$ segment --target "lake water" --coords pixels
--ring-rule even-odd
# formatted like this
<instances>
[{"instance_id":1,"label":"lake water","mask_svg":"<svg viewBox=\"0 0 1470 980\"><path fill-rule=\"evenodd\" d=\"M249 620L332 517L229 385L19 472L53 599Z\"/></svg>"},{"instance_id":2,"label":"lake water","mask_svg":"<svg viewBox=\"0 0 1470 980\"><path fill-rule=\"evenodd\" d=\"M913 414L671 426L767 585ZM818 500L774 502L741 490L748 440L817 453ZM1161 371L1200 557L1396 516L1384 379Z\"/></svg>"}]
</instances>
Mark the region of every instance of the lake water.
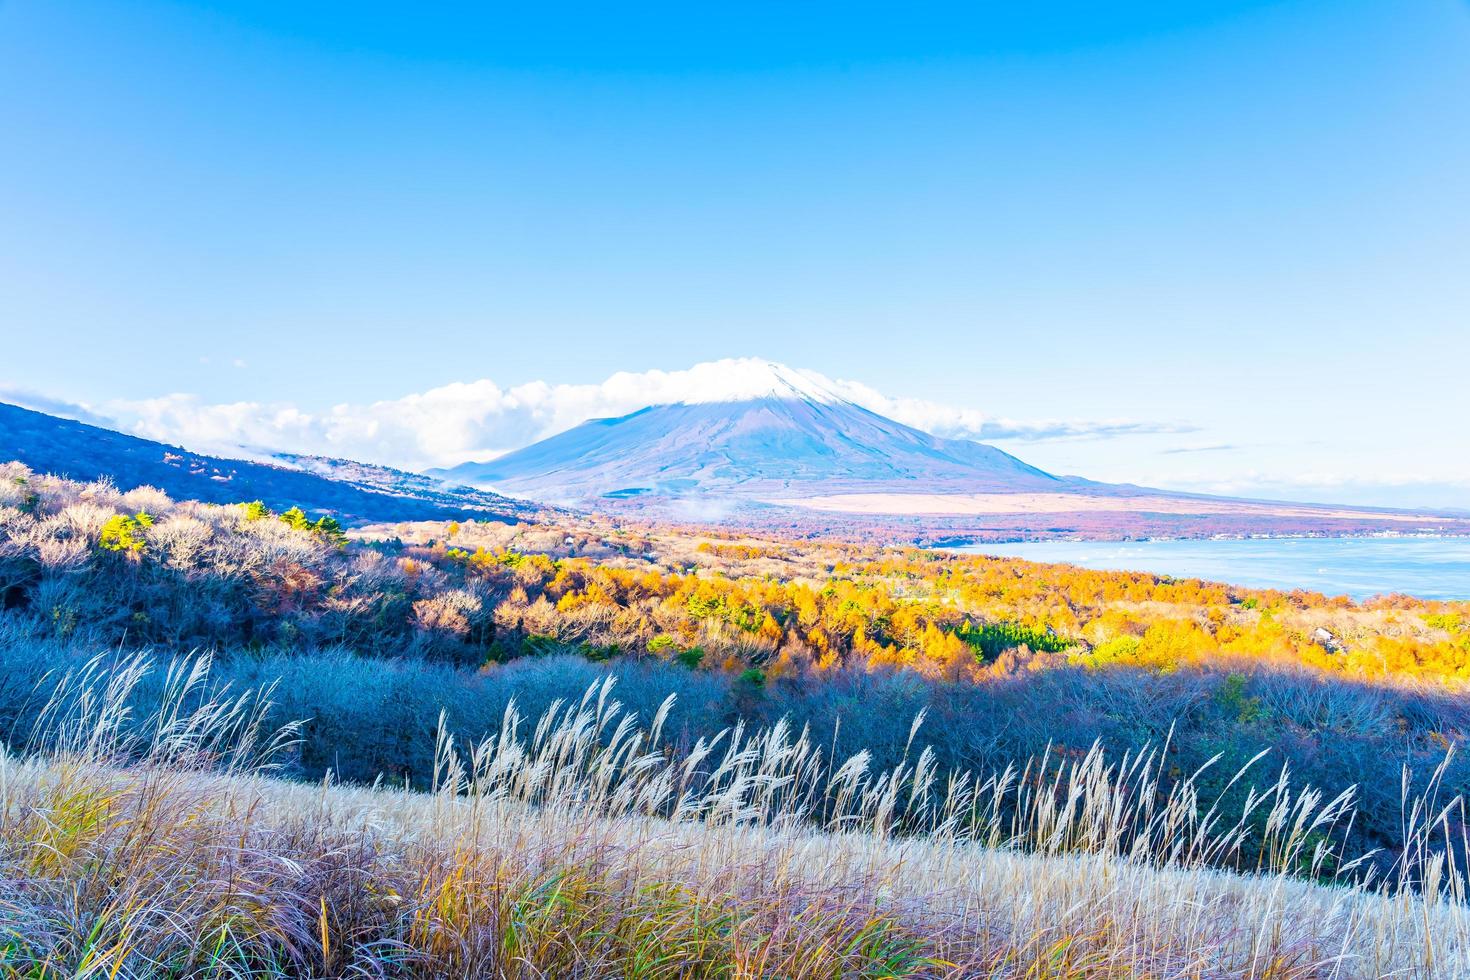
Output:
<instances>
[{"instance_id":1,"label":"lake water","mask_svg":"<svg viewBox=\"0 0 1470 980\"><path fill-rule=\"evenodd\" d=\"M1225 540L1166 540L1127 542L1056 541L974 545L954 550L1103 569L1130 570L1224 582L1243 586L1285 589L1299 588L1359 598L1396 591L1431 599L1470 599L1470 537L1384 537L1380 538L1288 538Z\"/></svg>"}]
</instances>

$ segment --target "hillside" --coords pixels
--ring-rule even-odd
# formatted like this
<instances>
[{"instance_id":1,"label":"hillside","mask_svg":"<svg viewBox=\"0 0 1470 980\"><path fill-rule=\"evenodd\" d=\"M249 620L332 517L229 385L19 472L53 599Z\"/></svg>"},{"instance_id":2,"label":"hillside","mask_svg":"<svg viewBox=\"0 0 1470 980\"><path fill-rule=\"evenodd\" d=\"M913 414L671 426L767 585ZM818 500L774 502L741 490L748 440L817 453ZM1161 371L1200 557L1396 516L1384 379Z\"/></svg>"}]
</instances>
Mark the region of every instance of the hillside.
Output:
<instances>
[{"instance_id":1,"label":"hillside","mask_svg":"<svg viewBox=\"0 0 1470 980\"><path fill-rule=\"evenodd\" d=\"M260 500L273 509L284 510L293 506L336 516L346 522L448 518L517 519L535 510L490 492L448 486L416 474L318 457L281 456L284 466L210 456L0 402L0 462L17 461L40 473L51 473L83 481L109 479L124 490L145 485L157 487L174 497L221 503Z\"/></svg>"},{"instance_id":2,"label":"hillside","mask_svg":"<svg viewBox=\"0 0 1470 980\"><path fill-rule=\"evenodd\" d=\"M1115 980L1126 975L1185 980L1460 977L1470 958L1459 835L1470 766L1458 753L1470 731L1470 604L1391 597L1368 601L907 549L731 536L558 513L535 523L395 522L340 534L255 506L206 504L35 474L13 463L0 465L0 909L0 974L129 978L240 976L717 977Z\"/></svg>"},{"instance_id":3,"label":"hillside","mask_svg":"<svg viewBox=\"0 0 1470 980\"><path fill-rule=\"evenodd\" d=\"M1114 751L1136 751L1174 732L1170 758L1188 773L1223 751L1237 765L1260 751L1335 795L1355 783L1373 783L1353 829L1362 850L1391 843L1399 823L1397 788L1403 764L1423 779L1470 730L1470 603L1420 601L1401 596L1367 601L956 554L649 528L564 514L539 523L423 522L361 526L344 540L256 507L201 504L36 476L8 463L0 467L0 713L0 731L20 731L33 686L64 662L135 645L173 652L216 650L219 674L240 688L282 679L275 722L311 717L295 761L300 774L370 781L382 774L430 782L434 758L408 735L444 710L455 732L477 740L499 724L509 698L534 711L611 671L623 678L622 698L651 718L667 693L681 693L667 724L694 739L736 719L813 728L829 750L870 751L875 764L898 764L916 712L928 712L933 761L943 767L996 768L1053 749L1071 756L1100 739ZM1445 785L1466 786L1470 762L1457 757Z\"/></svg>"},{"instance_id":4,"label":"hillside","mask_svg":"<svg viewBox=\"0 0 1470 980\"><path fill-rule=\"evenodd\" d=\"M608 681L536 724L510 711L495 739L461 748L441 738L437 779L429 793L388 782L370 789L263 779L284 753L246 696L243 709L206 696L207 668L171 694L138 696L147 662L128 661L121 680L73 679L99 706L68 709L64 699L31 760L0 759L0 896L8 932L0 964L13 977L356 977L643 980L767 977L789 980L1119 980L1319 980L1450 980L1470 970L1470 935L1457 871L1416 888L1437 852L1417 856L1389 881L1315 886L1297 878L1299 867L1348 865L1321 832L1351 818L1350 803L1320 800L1282 781L1262 802L1288 818L1267 829L1272 858L1245 875L1211 871L1207 859L1249 833L1249 815L1223 814L1203 828L1182 815L1183 788L1157 816L1150 804L1161 759L1152 754L1117 773L1100 752L1041 777L1014 824L986 807L1017 784L1005 774L944 787L924 762L876 773L859 756L843 762L783 728L715 737L730 747L717 774L689 776L700 758L666 743L658 724L625 713ZM130 732L111 721L127 703L142 721ZM1412 825L1410 844L1434 845L1423 827ZM814 829L806 801L826 801Z\"/></svg>"}]
</instances>

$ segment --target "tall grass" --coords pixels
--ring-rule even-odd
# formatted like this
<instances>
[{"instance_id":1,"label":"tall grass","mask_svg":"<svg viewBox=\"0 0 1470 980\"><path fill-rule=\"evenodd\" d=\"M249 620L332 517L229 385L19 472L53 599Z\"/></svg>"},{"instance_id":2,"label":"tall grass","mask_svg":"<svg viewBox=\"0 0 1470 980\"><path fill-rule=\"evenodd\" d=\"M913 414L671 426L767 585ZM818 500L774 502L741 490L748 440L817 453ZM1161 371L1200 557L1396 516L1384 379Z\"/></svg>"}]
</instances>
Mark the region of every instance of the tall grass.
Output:
<instances>
[{"instance_id":1,"label":"tall grass","mask_svg":"<svg viewBox=\"0 0 1470 980\"><path fill-rule=\"evenodd\" d=\"M1235 810L1201 794L1199 778L1170 776L1167 745L1112 760L1101 750L1044 757L985 776L939 771L916 720L901 764L875 770L864 753L836 760L803 729L732 727L676 752L663 733L670 703L644 723L619 705L609 679L531 719L510 706L492 737L461 745L441 718L431 785L362 787L282 782L270 774L291 750L293 731L266 731L270 695L211 686L207 660L169 667L147 712L135 707L152 665L135 658L116 671L88 667L57 685L23 756L0 759L0 970L24 977L389 976L788 978L912 977L1157 978L1455 977L1470 974L1470 919L1465 906L1463 802L1439 799L1440 785L1404 786L1404 842L1388 875L1342 850L1354 800L1296 786L1287 771Z\"/></svg>"}]
</instances>

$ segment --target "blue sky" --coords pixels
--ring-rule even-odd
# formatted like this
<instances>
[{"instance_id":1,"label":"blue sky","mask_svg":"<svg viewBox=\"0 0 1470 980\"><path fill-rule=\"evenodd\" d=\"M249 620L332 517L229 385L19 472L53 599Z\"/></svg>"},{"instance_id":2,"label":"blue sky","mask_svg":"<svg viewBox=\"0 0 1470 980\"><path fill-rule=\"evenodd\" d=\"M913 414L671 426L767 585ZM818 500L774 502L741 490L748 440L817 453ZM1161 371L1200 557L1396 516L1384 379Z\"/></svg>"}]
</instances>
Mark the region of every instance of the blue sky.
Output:
<instances>
[{"instance_id":1,"label":"blue sky","mask_svg":"<svg viewBox=\"0 0 1470 980\"><path fill-rule=\"evenodd\" d=\"M1470 7L1446 0L1380 2L793 5L474 5L425 13L415 5L60 3L0 0L0 387L80 404L150 433L195 442L314 431L288 422L489 378L501 393L537 380L583 392L618 371L675 370L722 357L764 356L910 399L1025 423L1031 436L999 443L1040 466L1102 478L1320 499L1470 507ZM382 443L391 461L416 462L413 451Z\"/></svg>"}]
</instances>

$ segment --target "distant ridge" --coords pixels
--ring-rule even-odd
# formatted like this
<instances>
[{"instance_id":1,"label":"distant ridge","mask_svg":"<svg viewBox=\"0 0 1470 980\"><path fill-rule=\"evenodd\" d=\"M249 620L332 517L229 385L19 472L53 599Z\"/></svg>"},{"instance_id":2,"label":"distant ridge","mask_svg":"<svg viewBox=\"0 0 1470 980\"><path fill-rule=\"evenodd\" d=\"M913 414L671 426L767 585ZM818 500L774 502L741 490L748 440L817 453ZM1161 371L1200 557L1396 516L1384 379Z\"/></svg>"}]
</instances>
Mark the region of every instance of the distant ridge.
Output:
<instances>
[{"instance_id":1,"label":"distant ridge","mask_svg":"<svg viewBox=\"0 0 1470 980\"><path fill-rule=\"evenodd\" d=\"M450 487L416 474L321 457L283 457L296 468L208 456L84 423L60 418L0 402L0 462L19 461L35 471L86 481L108 478L124 490L145 484L157 487L175 498L228 504L259 499L276 510L296 505L313 512L329 513L347 522L362 522L468 518L515 520L532 509L490 492Z\"/></svg>"}]
</instances>

